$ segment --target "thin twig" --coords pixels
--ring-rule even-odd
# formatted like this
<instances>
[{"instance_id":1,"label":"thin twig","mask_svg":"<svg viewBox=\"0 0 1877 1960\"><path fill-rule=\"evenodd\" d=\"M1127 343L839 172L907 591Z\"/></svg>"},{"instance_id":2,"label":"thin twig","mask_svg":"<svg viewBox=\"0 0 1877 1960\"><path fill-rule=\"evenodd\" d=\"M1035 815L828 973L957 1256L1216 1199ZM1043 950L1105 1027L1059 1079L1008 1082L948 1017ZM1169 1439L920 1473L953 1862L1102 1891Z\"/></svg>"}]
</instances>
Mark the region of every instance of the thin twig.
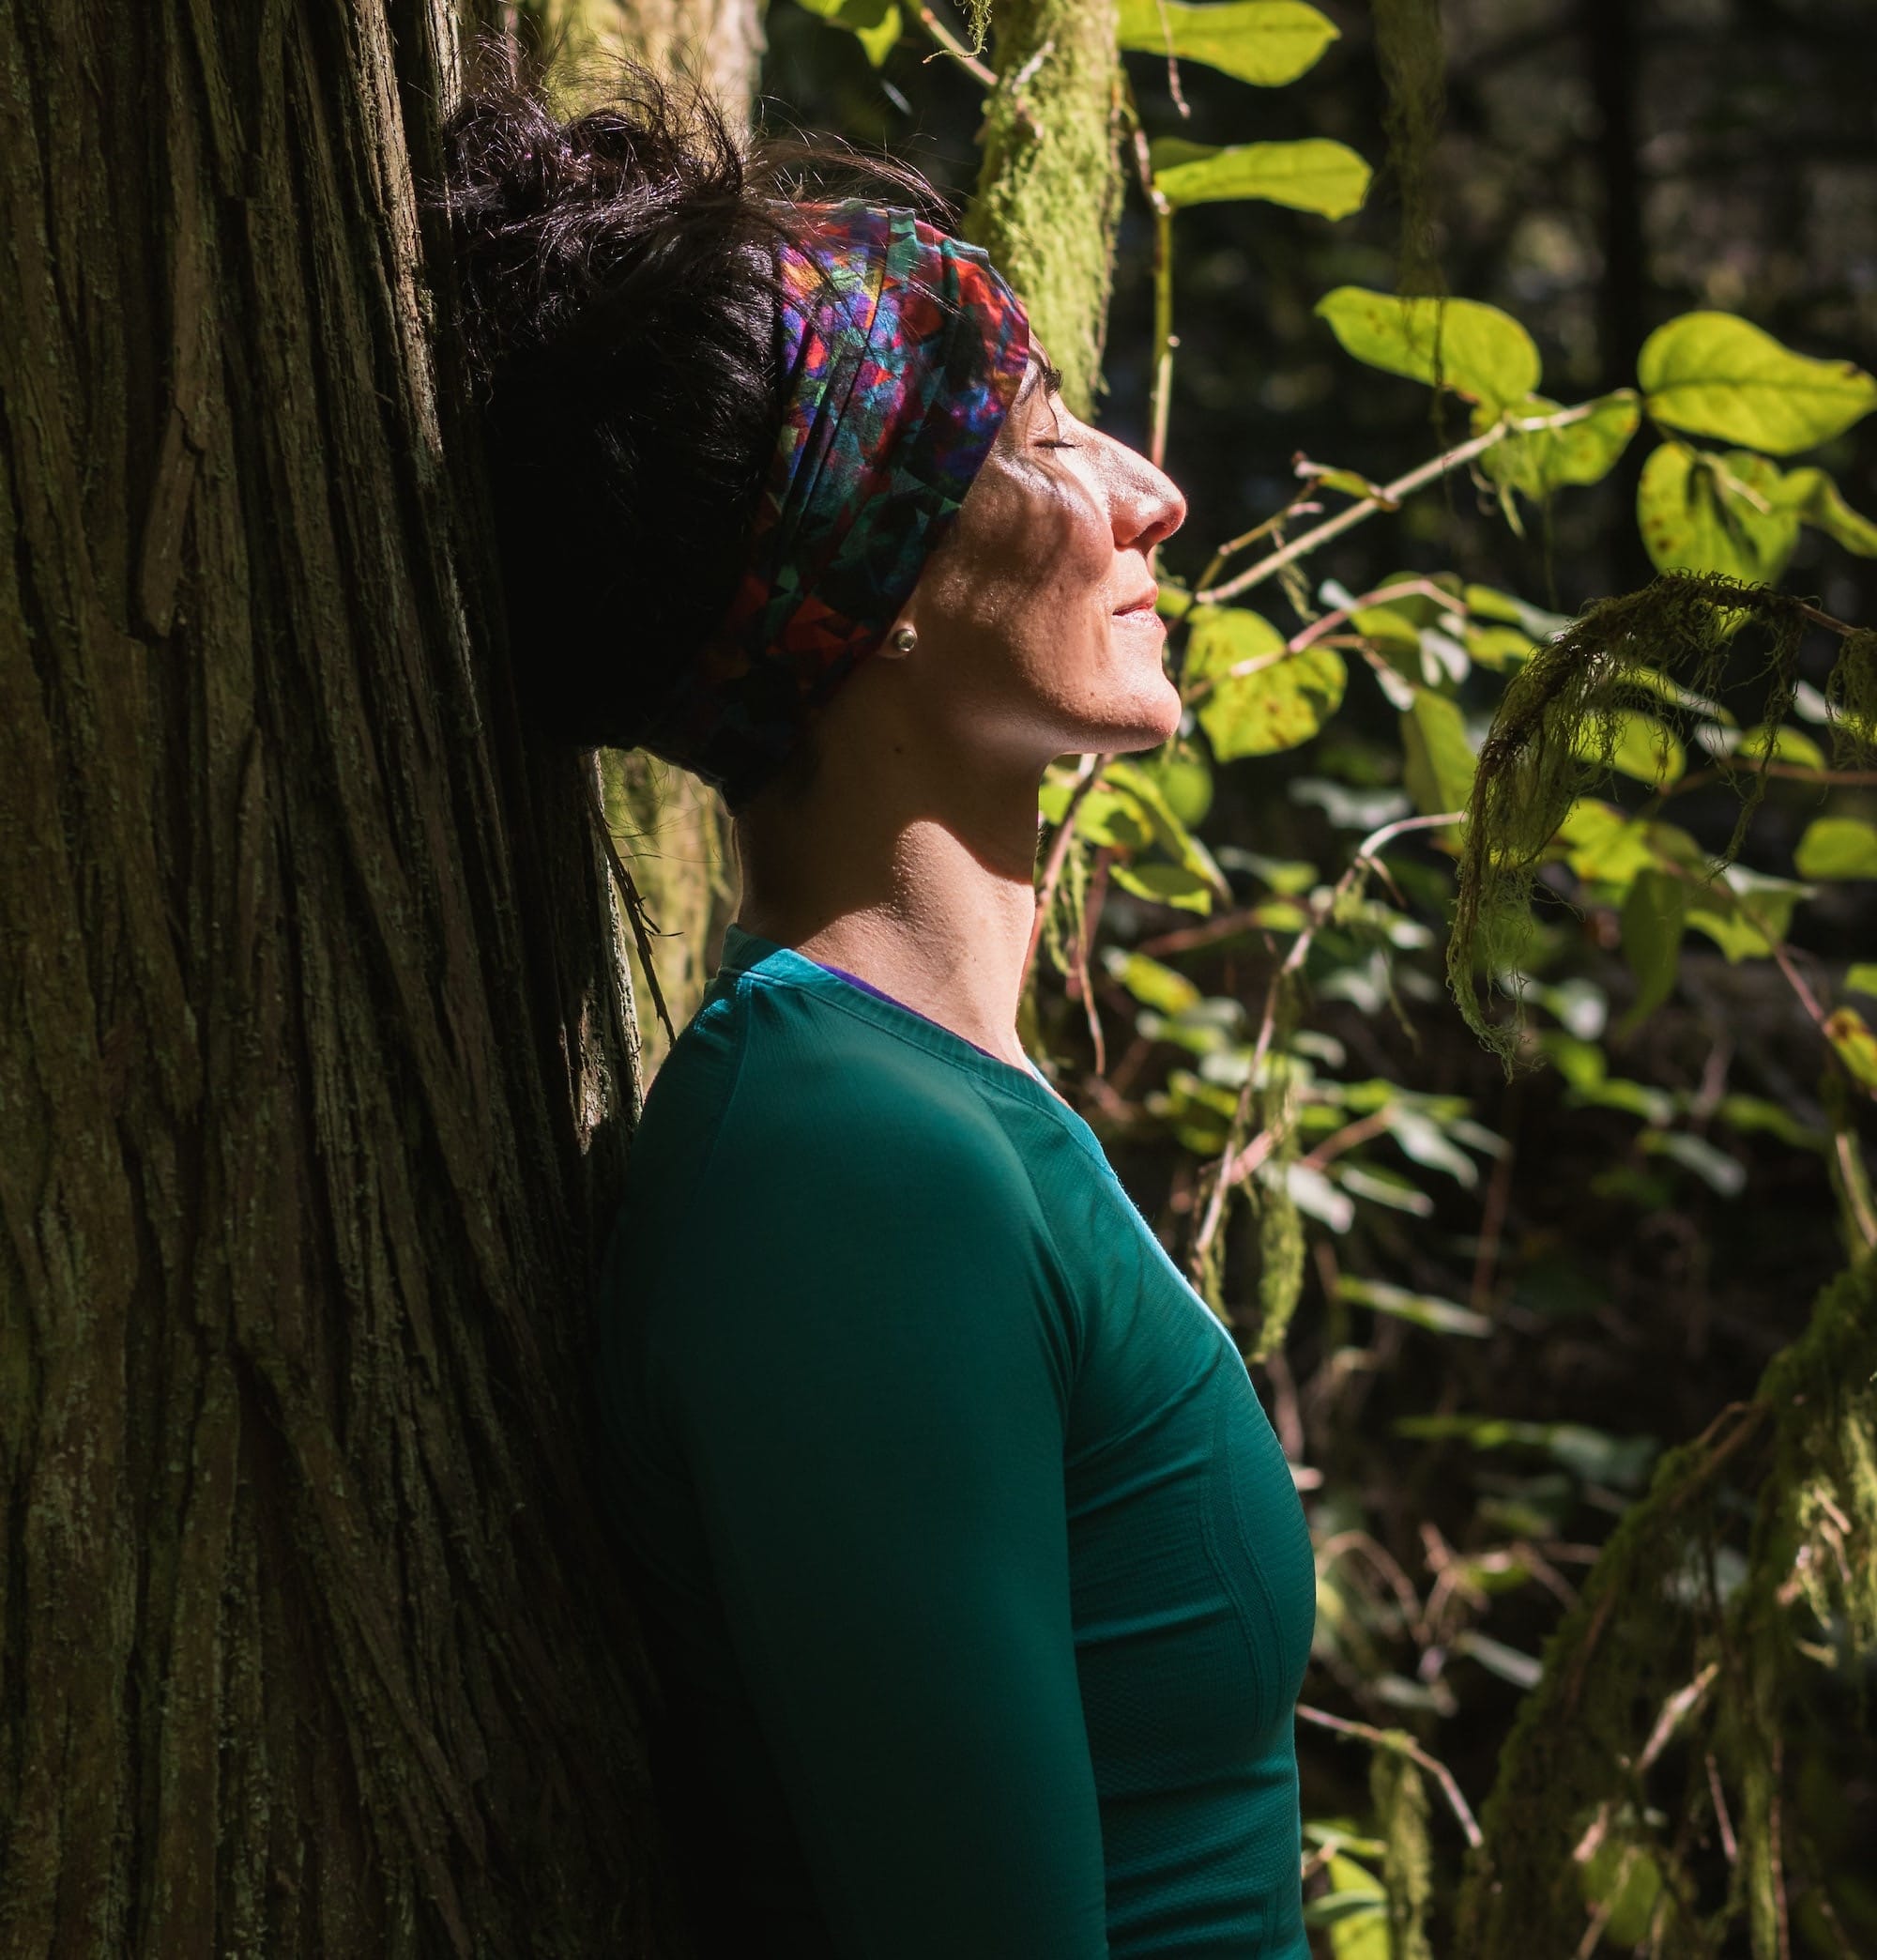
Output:
<instances>
[{"instance_id":1,"label":"thin twig","mask_svg":"<svg viewBox=\"0 0 1877 1960\"><path fill-rule=\"evenodd\" d=\"M1471 1846L1477 1849L1484 1842L1475 1817L1448 1769L1399 1732L1385 1732L1366 1724L1351 1721L1300 1703L1295 1710L1298 1718L1334 1732L1368 1742L1373 1747L1406 1756L1437 1779Z\"/></svg>"},{"instance_id":2,"label":"thin twig","mask_svg":"<svg viewBox=\"0 0 1877 1960\"><path fill-rule=\"evenodd\" d=\"M1047 913L1065 862L1073 832L1075 813L1113 757L1110 753L1081 757L1078 766L1080 772L1067 805L1056 830L1038 891L1037 904L1019 983L1019 999L1026 988Z\"/></svg>"},{"instance_id":3,"label":"thin twig","mask_svg":"<svg viewBox=\"0 0 1877 1960\"><path fill-rule=\"evenodd\" d=\"M958 37L941 21L929 5L920 3L915 9L917 18L938 46L939 53L948 55L983 85L987 90L996 90L1000 79L996 72L973 54ZM938 57L935 54L925 57L928 61Z\"/></svg>"},{"instance_id":4,"label":"thin twig","mask_svg":"<svg viewBox=\"0 0 1877 1960\"><path fill-rule=\"evenodd\" d=\"M1188 1256L1190 1276L1200 1276L1213 1237L1219 1229L1228 1194L1267 1157L1279 1140L1277 1132L1267 1130L1245 1145L1241 1143L1262 1067L1272 1047L1285 984L1304 965L1319 930L1334 913L1337 903L1360 880L1374 862L1374 853L1399 835L1455 824L1462 819L1464 812L1449 812L1397 819L1378 829L1363 840L1336 884L1313 910L1286 957L1272 974L1252 1057L1207 1200L1206 1208Z\"/></svg>"},{"instance_id":5,"label":"thin twig","mask_svg":"<svg viewBox=\"0 0 1877 1960\"><path fill-rule=\"evenodd\" d=\"M1255 587L1381 510L1397 505L1409 495L1472 461L1511 434L1527 434L1560 428L1587 419L1595 410L1595 404L1584 404L1544 418L1503 418L1485 432L1432 458L1383 487L1378 496L1358 500L1223 585L1194 593L1195 604L1217 604Z\"/></svg>"}]
</instances>

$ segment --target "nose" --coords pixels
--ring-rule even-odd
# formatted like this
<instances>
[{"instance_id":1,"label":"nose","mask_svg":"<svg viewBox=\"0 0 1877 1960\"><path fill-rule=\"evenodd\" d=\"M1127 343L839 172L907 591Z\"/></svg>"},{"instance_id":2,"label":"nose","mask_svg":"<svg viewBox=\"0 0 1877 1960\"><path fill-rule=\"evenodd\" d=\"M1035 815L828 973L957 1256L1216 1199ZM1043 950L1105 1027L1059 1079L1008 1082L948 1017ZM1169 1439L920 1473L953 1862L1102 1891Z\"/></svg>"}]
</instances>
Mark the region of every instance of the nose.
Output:
<instances>
[{"instance_id":1,"label":"nose","mask_svg":"<svg viewBox=\"0 0 1877 1960\"><path fill-rule=\"evenodd\" d=\"M1148 555L1183 526L1187 513L1186 499L1170 479L1143 454L1115 440L1112 444L1115 482L1109 505L1117 550L1138 549Z\"/></svg>"}]
</instances>

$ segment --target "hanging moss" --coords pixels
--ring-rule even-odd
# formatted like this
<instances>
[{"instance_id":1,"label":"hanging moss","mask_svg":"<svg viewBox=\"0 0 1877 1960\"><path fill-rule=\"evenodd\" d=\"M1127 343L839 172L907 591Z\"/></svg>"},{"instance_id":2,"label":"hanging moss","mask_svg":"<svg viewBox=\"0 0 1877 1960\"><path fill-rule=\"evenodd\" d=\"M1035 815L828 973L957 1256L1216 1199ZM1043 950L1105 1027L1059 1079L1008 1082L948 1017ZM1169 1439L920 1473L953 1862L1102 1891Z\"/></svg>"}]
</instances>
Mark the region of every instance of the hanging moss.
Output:
<instances>
[{"instance_id":1,"label":"hanging moss","mask_svg":"<svg viewBox=\"0 0 1877 1960\"><path fill-rule=\"evenodd\" d=\"M1827 699L1836 715L1832 727L1835 762L1840 767L1862 767L1877 758L1877 630L1866 628L1847 636L1827 684Z\"/></svg>"},{"instance_id":2,"label":"hanging moss","mask_svg":"<svg viewBox=\"0 0 1877 1960\"><path fill-rule=\"evenodd\" d=\"M1433 1960L1425 1923L1432 1893L1432 1861L1428 1832L1429 1803L1421 1771L1412 1758L1397 1749L1377 1749L1370 1761L1370 1786L1378 1833L1384 1845L1383 1868L1390 1960Z\"/></svg>"},{"instance_id":3,"label":"hanging moss","mask_svg":"<svg viewBox=\"0 0 1877 1960\"><path fill-rule=\"evenodd\" d=\"M1662 1875L1671 1952L1714 1952L1728 1922L1745 1913L1757 1960L1777 1954L1778 1844L1773 1831L1782 1737L1793 1696L1819 1664L1821 1631L1828 1631L1847 1674L1877 1653L1877 1258L1865 1260L1824 1289L1807 1332L1768 1367L1754 1401L1661 1461L1648 1494L1625 1516L1544 1655L1544 1671L1508 1740L1458 1903L1457 1951L1472 1960L1516 1960L1577 1950L1589 1916L1578 1850L1620 1812L1630 1844L1641 1846ZM1670 1825L1654 1833L1638 1762L1666 1704L1712 1661L1719 1678L1688 1717L1695 1756L1717 1751L1741 1839L1735 1892L1703 1920L1691 1908L1697 1887ZM1753 1515L1746 1580L1723 1602L1713 1566L1730 1514L1746 1503Z\"/></svg>"},{"instance_id":4,"label":"hanging moss","mask_svg":"<svg viewBox=\"0 0 1877 1960\"><path fill-rule=\"evenodd\" d=\"M1396 288L1402 295L1436 295L1445 292L1439 262L1439 237L1433 185L1434 152L1444 114L1444 57L1438 0L1375 0L1373 14L1376 55L1387 94L1382 124L1388 145L1388 169L1396 180L1402 209Z\"/></svg>"},{"instance_id":5,"label":"hanging moss","mask_svg":"<svg viewBox=\"0 0 1877 1960\"><path fill-rule=\"evenodd\" d=\"M1635 593L1595 605L1537 653L1509 684L1480 756L1464 830L1457 904L1448 955L1449 982L1468 1025L1512 1067L1521 1028L1518 1015L1491 1023L1475 977L1509 975L1514 1000L1531 927L1530 900L1538 865L1575 801L1610 781L1625 711L1640 705L1661 710L1660 688L1648 685L1639 671L1650 668L1698 695L1711 694L1757 627L1766 695L1762 720L1775 726L1789 710L1796 684L1796 651L1807 622L1800 602L1787 594L1711 575L1673 573ZM1765 787L1764 769L1750 769L1733 778L1745 793L1739 819L1719 862L1732 860ZM1870 686L1869 660L1861 656L1839 690Z\"/></svg>"}]
</instances>

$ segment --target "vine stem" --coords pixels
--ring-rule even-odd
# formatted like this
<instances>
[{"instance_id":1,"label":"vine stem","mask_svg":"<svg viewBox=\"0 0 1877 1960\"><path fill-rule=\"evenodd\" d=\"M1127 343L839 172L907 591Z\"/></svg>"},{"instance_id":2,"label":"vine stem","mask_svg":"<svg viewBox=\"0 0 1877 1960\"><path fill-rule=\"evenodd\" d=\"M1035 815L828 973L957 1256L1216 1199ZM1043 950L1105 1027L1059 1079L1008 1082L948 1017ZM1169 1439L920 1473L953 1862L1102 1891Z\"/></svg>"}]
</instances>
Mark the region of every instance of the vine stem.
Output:
<instances>
[{"instance_id":1,"label":"vine stem","mask_svg":"<svg viewBox=\"0 0 1877 1960\"><path fill-rule=\"evenodd\" d=\"M1484 1838L1473 1814L1449 1769L1402 1733L1386 1731L1343 1718L1301 1703L1295 1710L1298 1718L1340 1735L1366 1741L1372 1747L1405 1756L1436 1778L1473 1849L1483 1845Z\"/></svg>"},{"instance_id":2,"label":"vine stem","mask_svg":"<svg viewBox=\"0 0 1877 1960\"><path fill-rule=\"evenodd\" d=\"M1255 587L1380 511L1394 508L1413 492L1471 462L1511 434L1528 434L1558 429L1588 419L1595 411L1596 404L1586 403L1548 417L1530 419L1502 417L1488 430L1437 455L1310 529L1224 584L1193 593L1194 605L1217 604Z\"/></svg>"},{"instance_id":3,"label":"vine stem","mask_svg":"<svg viewBox=\"0 0 1877 1960\"><path fill-rule=\"evenodd\" d=\"M1197 1281L1221 1223L1228 1193L1264 1160L1279 1139L1275 1130L1266 1130L1241 1147L1239 1141L1247 1123L1259 1076L1273 1044L1285 982L1302 968L1320 929L1333 914L1336 905L1375 863L1374 854L1398 835L1452 825L1463 819L1464 812L1448 812L1396 819L1369 834L1357 848L1351 864L1323 900L1313 907L1309 918L1268 985L1262 1018L1246 1077L1209 1193L1206 1209L1188 1255L1188 1272Z\"/></svg>"},{"instance_id":4,"label":"vine stem","mask_svg":"<svg viewBox=\"0 0 1877 1960\"><path fill-rule=\"evenodd\" d=\"M1074 829L1074 819L1076 809L1100 778L1102 772L1113 758L1112 753L1082 757L1078 767L1081 771L1054 835L1038 889L1036 907L1019 983L1019 1001L1027 988L1047 913L1065 862Z\"/></svg>"}]
</instances>

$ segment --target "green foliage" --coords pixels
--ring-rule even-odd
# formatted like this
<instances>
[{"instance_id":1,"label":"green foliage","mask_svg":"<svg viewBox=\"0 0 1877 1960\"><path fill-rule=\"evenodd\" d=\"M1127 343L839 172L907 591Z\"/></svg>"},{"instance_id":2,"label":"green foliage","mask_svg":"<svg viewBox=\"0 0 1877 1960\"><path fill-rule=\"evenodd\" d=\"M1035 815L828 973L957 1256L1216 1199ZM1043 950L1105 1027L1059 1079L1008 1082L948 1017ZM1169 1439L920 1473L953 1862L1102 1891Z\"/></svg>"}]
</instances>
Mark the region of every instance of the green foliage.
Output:
<instances>
[{"instance_id":1,"label":"green foliage","mask_svg":"<svg viewBox=\"0 0 1877 1960\"><path fill-rule=\"evenodd\" d=\"M901 38L903 27L901 12L895 0L801 0L807 10L855 34L873 66L878 68Z\"/></svg>"},{"instance_id":2,"label":"green foliage","mask_svg":"<svg viewBox=\"0 0 1877 1960\"><path fill-rule=\"evenodd\" d=\"M1346 145L1324 139L1258 143L1216 148L1168 138L1152 143L1149 156L1155 187L1174 208L1213 202L1257 199L1333 218L1345 217L1362 207L1366 195L1371 173L1367 163Z\"/></svg>"},{"instance_id":3,"label":"green foliage","mask_svg":"<svg viewBox=\"0 0 1877 1960\"><path fill-rule=\"evenodd\" d=\"M1119 44L1122 48L1199 62L1247 83L1268 87L1294 81L1313 67L1340 31L1320 11L1300 0L1223 0L1223 4L1191 5L1185 0L1122 0L1119 18Z\"/></svg>"},{"instance_id":4,"label":"green foliage","mask_svg":"<svg viewBox=\"0 0 1877 1960\"><path fill-rule=\"evenodd\" d=\"M1262 616L1241 608L1213 607L1198 611L1188 639L1183 679L1190 698L1198 698L1198 721L1220 762L1291 749L1318 733L1341 706L1347 681L1347 665L1335 650L1318 646L1290 654L1283 638Z\"/></svg>"},{"instance_id":5,"label":"green foliage","mask_svg":"<svg viewBox=\"0 0 1877 1960\"><path fill-rule=\"evenodd\" d=\"M1762 329L1725 313L1703 311L1684 314L1654 331L1639 355L1638 376L1649 414L1665 426L1740 443L1777 455L1790 454L1829 440L1877 406L1877 381L1849 362L1817 360L1793 353Z\"/></svg>"},{"instance_id":6,"label":"green foliage","mask_svg":"<svg viewBox=\"0 0 1877 1960\"><path fill-rule=\"evenodd\" d=\"M1877 1651L1877 1264L1868 1261L1825 1289L1805 1337L1769 1366L1753 1402L1660 1462L1645 1499L1626 1511L1571 1611L1548 1644L1540 1680L1520 1709L1461 1894L1457 1949L1475 1960L1523 1960L1534 1952L1574 1952L1583 1936L1586 1903L1608 1913L1611 1937L1640 1939L1659 1905L1682 1924L1683 1951L1699 1951L1685 1840L1645 1798L1652 1738L1700 1723L1734 1794L1755 1956L1775 1954L1773 1786L1795 1638L1829 1629L1832 1642L1812 1662L1852 1670ZM1711 1583L1715 1561L1743 1500L1753 1517L1743 1578L1723 1597Z\"/></svg>"},{"instance_id":7,"label":"green foliage","mask_svg":"<svg viewBox=\"0 0 1877 1960\"><path fill-rule=\"evenodd\" d=\"M1316 307L1346 351L1371 366L1430 384L1438 383L1497 412L1534 393L1542 369L1536 347L1523 326L1499 309L1471 300L1394 297L1345 285L1325 296Z\"/></svg>"},{"instance_id":8,"label":"green foliage","mask_svg":"<svg viewBox=\"0 0 1877 1960\"><path fill-rule=\"evenodd\" d=\"M1585 420L1551 429L1508 436L1483 455L1480 466L1489 479L1519 492L1535 502L1543 502L1563 487L1590 485L1601 481L1617 463L1640 425L1640 406L1635 392L1624 389L1592 402ZM1564 406L1535 392L1510 406L1511 414L1521 420L1541 420L1562 414ZM1484 404L1474 412L1475 430L1482 431L1495 420L1495 408Z\"/></svg>"}]
</instances>

